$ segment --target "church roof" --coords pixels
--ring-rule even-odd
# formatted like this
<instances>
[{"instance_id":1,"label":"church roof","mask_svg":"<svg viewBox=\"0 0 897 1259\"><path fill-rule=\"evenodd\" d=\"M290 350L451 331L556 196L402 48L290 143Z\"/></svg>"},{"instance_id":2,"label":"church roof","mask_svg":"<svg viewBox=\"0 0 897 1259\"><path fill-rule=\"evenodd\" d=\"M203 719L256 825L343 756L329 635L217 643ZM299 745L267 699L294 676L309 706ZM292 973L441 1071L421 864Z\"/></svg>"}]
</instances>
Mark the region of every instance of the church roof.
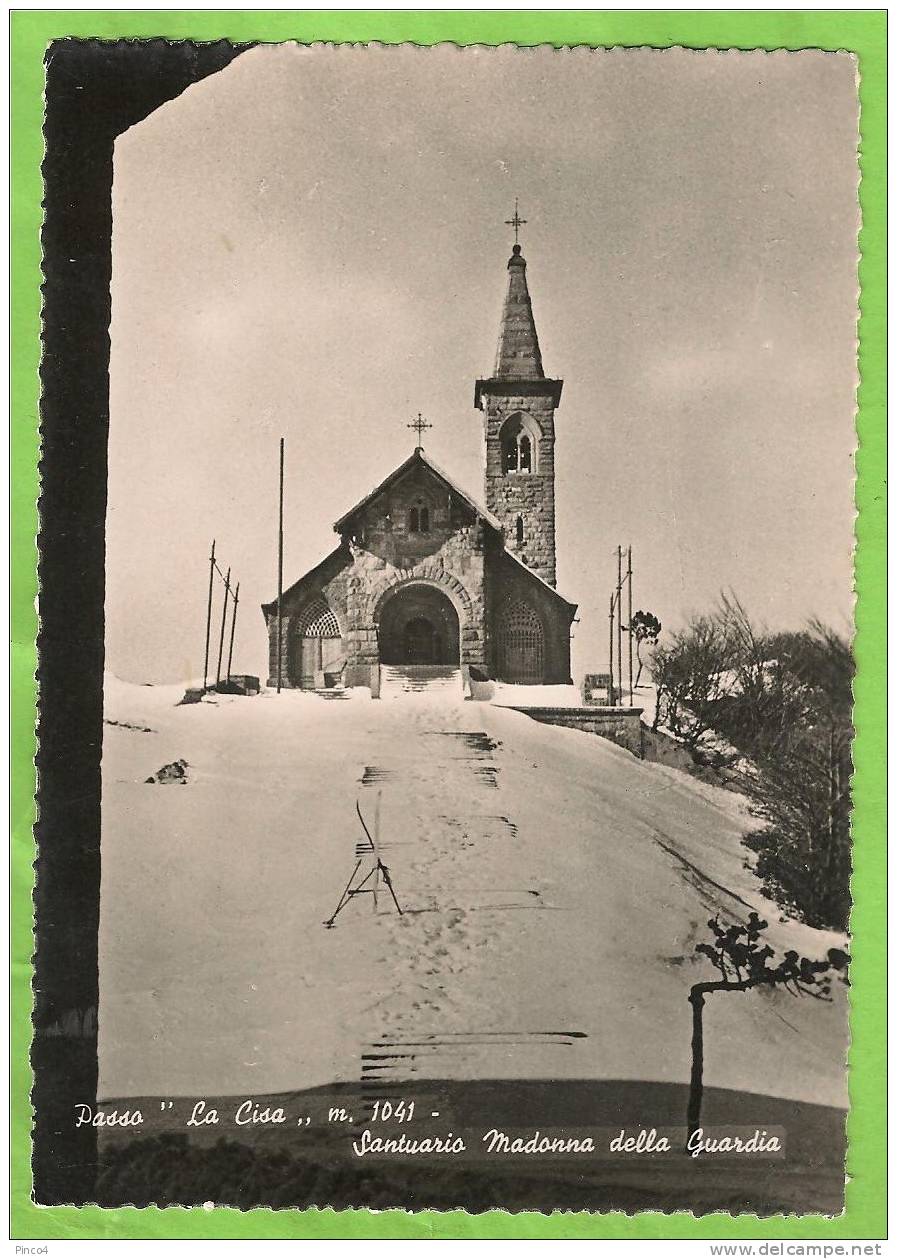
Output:
<instances>
[{"instance_id":1,"label":"church roof","mask_svg":"<svg viewBox=\"0 0 897 1259\"><path fill-rule=\"evenodd\" d=\"M415 466L425 467L478 516L500 535L504 532L501 523L493 514L481 506L463 490L418 447L410 456L334 524L334 531L344 534L353 518L382 492L390 487ZM343 541L338 547L283 592L284 600L296 594L303 586L311 584L336 570L347 562L350 554ZM508 549L502 548L502 555L558 601L569 609L571 618L575 613L577 605L570 602ZM264 613L270 616L276 609L276 599L261 606Z\"/></svg>"},{"instance_id":2,"label":"church roof","mask_svg":"<svg viewBox=\"0 0 897 1259\"><path fill-rule=\"evenodd\" d=\"M317 582L329 580L332 575L351 560L351 554L347 546L342 542L322 560L283 591L282 596L284 602L292 598L303 586L313 585ZM261 604L263 615L272 615L276 612L277 602L276 597L270 603Z\"/></svg>"},{"instance_id":3,"label":"church roof","mask_svg":"<svg viewBox=\"0 0 897 1259\"><path fill-rule=\"evenodd\" d=\"M381 493L389 488L416 465L423 466L444 483L446 487L460 499L477 515L498 532L502 531L502 525L495 516L477 503L463 490L418 447L410 456L351 509L335 522L334 527L335 532L342 533L355 516Z\"/></svg>"},{"instance_id":4,"label":"church roof","mask_svg":"<svg viewBox=\"0 0 897 1259\"><path fill-rule=\"evenodd\" d=\"M566 599L552 586L541 577L510 550L505 549L502 554L513 564L524 571L530 579L539 584L548 593L571 610L571 619L579 606Z\"/></svg>"}]
</instances>

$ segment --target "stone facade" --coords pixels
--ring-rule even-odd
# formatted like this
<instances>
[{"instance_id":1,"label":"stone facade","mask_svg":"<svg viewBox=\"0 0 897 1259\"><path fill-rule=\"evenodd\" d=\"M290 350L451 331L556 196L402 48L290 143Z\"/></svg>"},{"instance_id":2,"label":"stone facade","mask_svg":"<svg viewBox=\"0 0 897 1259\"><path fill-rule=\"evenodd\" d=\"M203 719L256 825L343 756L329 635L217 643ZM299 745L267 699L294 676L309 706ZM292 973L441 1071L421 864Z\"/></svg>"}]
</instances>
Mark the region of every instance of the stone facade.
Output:
<instances>
[{"instance_id":1,"label":"stone facade","mask_svg":"<svg viewBox=\"0 0 897 1259\"><path fill-rule=\"evenodd\" d=\"M283 686L301 685L301 640L309 609L326 606L338 623L340 656L332 658L332 670L347 685L371 686L376 692L383 645L384 613L405 593L412 594L425 587L438 593L457 619L458 663L471 678L482 679L500 676L498 645L505 608L524 603L538 620L543 640L543 682L569 682L569 629L575 609L505 550L498 521L481 512L418 452L336 526L342 536L339 548L283 594L281 675ZM269 633L269 685L277 676L277 602L263 606ZM427 509L427 531L419 529L421 508ZM411 528L413 510L417 510L418 529Z\"/></svg>"},{"instance_id":2,"label":"stone facade","mask_svg":"<svg viewBox=\"0 0 897 1259\"><path fill-rule=\"evenodd\" d=\"M570 682L570 627L577 608L554 591L556 571L554 451L554 418L563 382L544 377L520 247L516 245L508 266L508 283L493 377L476 382L475 405L484 412L486 508L481 508L426 456L420 448L334 525L341 543L330 555L283 594L281 613L281 658L278 663L277 602L263 605L269 636L269 685L278 675L285 686L325 687L337 680L378 693L380 664L459 666L469 679L549 684Z\"/></svg>"},{"instance_id":3,"label":"stone facade","mask_svg":"<svg viewBox=\"0 0 897 1259\"><path fill-rule=\"evenodd\" d=\"M488 525L464 499L447 488L420 457L415 457L403 475L338 524L343 533L341 546L319 566L285 593L283 602L282 675L288 685L297 685L296 638L302 622L302 610L313 601L322 597L338 621L344 649L343 676L347 685L368 685L380 662L379 626L386 603L405 588L423 585L436 589L448 600L458 618L461 665L487 676L485 608L484 533ZM271 676L276 676L276 603L263 607L268 622ZM410 530L410 512L425 505L428 511L428 532Z\"/></svg>"},{"instance_id":4,"label":"stone facade","mask_svg":"<svg viewBox=\"0 0 897 1259\"><path fill-rule=\"evenodd\" d=\"M487 589L487 658L489 666L488 677L508 681L515 679L502 676L500 645L505 610L522 602L535 613L541 626L544 649L542 683L561 686L570 683L570 629L576 609L560 597L543 581L536 578L506 548L500 548L491 558L489 565L490 578Z\"/></svg>"}]
</instances>

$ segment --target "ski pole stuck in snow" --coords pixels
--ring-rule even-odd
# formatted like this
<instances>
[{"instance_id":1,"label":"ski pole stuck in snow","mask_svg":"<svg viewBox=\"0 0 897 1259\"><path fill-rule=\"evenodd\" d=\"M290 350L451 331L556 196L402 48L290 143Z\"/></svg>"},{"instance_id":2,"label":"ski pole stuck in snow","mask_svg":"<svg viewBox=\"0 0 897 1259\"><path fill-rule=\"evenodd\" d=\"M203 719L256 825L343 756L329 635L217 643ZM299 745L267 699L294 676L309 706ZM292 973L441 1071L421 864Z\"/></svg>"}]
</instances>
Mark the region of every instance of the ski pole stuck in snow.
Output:
<instances>
[{"instance_id":1,"label":"ski pole stuck in snow","mask_svg":"<svg viewBox=\"0 0 897 1259\"><path fill-rule=\"evenodd\" d=\"M354 896L372 894L374 911L378 911L378 895L381 877L383 883L387 888L398 913L402 916L403 912L397 899L389 870L380 857L379 840L379 825L381 793L378 792L375 813L374 832L372 836L360 808L360 803L356 800L356 811L367 840L366 852L370 853L372 861L370 868L360 881L355 881L364 863L364 856L359 858L334 911L330 918L324 921L324 926L329 929L334 926L336 918ZM371 887L364 886L373 878L373 883Z\"/></svg>"}]
</instances>

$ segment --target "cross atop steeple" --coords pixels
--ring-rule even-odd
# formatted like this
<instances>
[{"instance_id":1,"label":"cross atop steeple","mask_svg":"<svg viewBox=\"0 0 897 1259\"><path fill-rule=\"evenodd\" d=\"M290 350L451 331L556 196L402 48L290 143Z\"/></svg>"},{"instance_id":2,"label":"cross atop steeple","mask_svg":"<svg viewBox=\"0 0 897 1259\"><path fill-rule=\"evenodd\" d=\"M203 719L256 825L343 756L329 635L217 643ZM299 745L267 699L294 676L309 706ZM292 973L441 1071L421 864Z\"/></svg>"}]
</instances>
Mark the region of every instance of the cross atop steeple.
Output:
<instances>
[{"instance_id":1,"label":"cross atop steeple","mask_svg":"<svg viewBox=\"0 0 897 1259\"><path fill-rule=\"evenodd\" d=\"M520 217L519 214L518 200L515 196L515 208L513 217L505 222L505 224L514 228L515 236L515 246L519 245L519 228L528 222Z\"/></svg>"},{"instance_id":2,"label":"cross atop steeple","mask_svg":"<svg viewBox=\"0 0 897 1259\"><path fill-rule=\"evenodd\" d=\"M420 412L418 412L417 418L405 427L416 431L417 439L416 450L422 450L422 435L425 430L431 429L433 425L424 420Z\"/></svg>"}]
</instances>

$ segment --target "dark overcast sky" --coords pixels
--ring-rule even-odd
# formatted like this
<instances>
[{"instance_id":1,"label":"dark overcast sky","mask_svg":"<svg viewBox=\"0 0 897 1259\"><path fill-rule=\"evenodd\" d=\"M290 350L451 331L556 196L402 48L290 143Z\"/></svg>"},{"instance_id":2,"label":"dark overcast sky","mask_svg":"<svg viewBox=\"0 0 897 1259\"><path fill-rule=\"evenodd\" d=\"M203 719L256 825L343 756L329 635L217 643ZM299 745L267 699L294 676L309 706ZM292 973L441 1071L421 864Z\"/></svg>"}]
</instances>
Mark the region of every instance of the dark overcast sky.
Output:
<instances>
[{"instance_id":1,"label":"dark overcast sky","mask_svg":"<svg viewBox=\"0 0 897 1259\"><path fill-rule=\"evenodd\" d=\"M266 647L259 603L275 596L277 438L287 437L286 581L292 581L334 547L332 523L413 449L406 424L419 409L435 424L425 443L432 456L481 501L483 448L473 380L491 372L511 237L503 223L520 197L528 275L546 372L566 380L557 425L558 589L580 607L573 671L606 667L606 611L618 541L635 549L635 601L672 626L731 586L761 622L796 627L815 614L846 631L851 618L857 210L855 63L847 54L589 50L258 47L165 106L117 141L115 161L106 667L131 680L178 680L202 673L208 544L212 536L242 582L237 667L265 675Z\"/></svg>"}]
</instances>

